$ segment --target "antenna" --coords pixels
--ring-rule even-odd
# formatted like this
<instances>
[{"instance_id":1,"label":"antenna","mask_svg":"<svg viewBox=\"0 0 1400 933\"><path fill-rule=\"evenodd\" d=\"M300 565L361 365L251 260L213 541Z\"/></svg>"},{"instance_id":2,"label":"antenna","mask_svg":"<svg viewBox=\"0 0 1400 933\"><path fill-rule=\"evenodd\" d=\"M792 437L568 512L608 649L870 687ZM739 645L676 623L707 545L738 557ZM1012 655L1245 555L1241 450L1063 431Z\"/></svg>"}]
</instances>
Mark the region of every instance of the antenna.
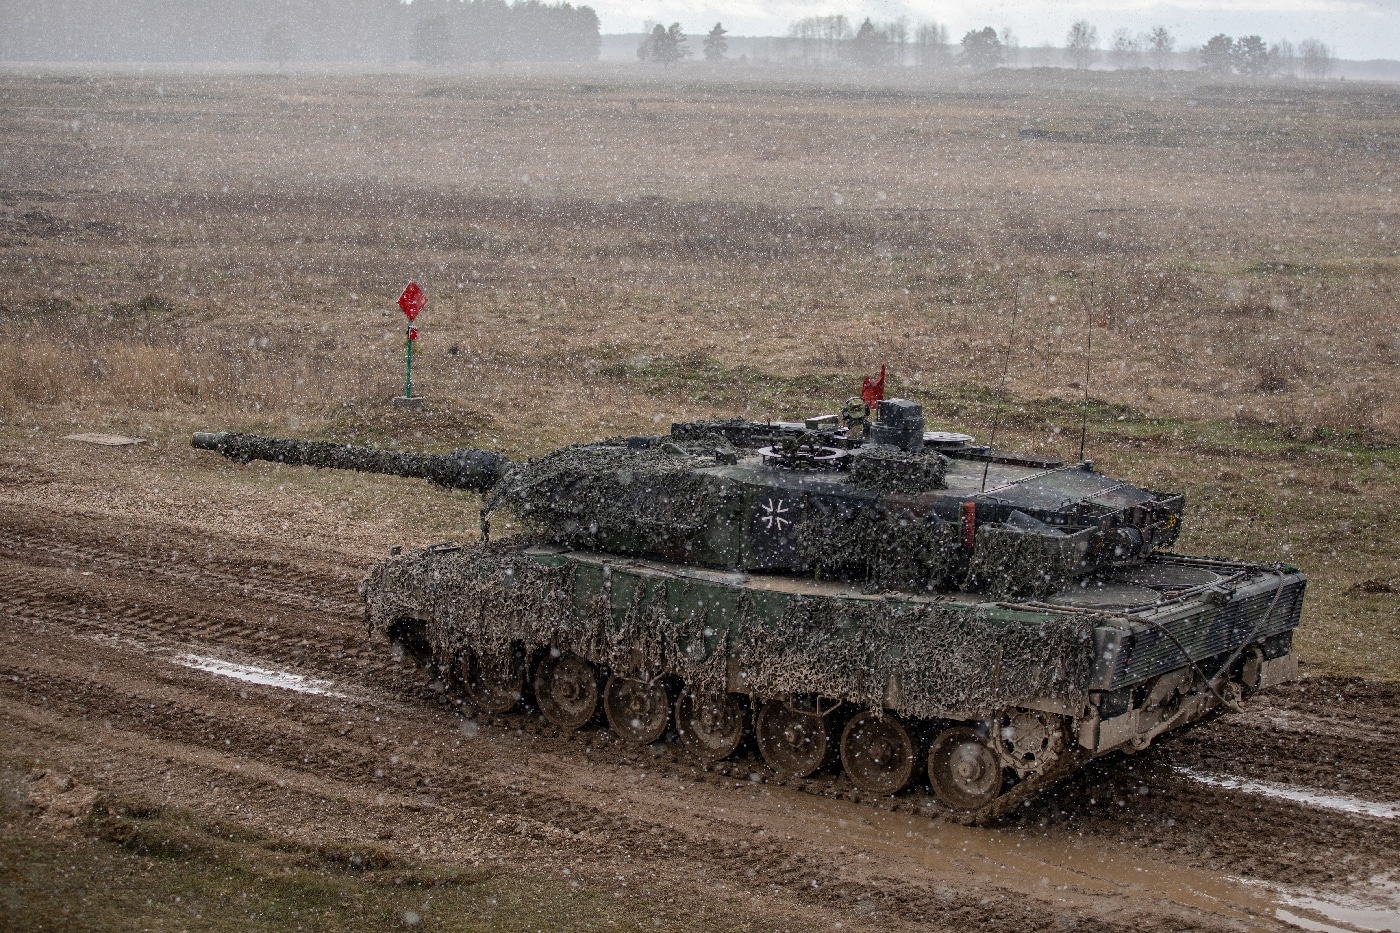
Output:
<instances>
[{"instance_id":1,"label":"antenna","mask_svg":"<svg viewBox=\"0 0 1400 933\"><path fill-rule=\"evenodd\" d=\"M1016 322L1020 310L1019 305L1014 305L1010 324L1008 340L996 411L989 441L989 453L995 450L995 441L1005 397L1006 383L1009 371L1009 365L1013 347ZM985 463L981 481L981 493L985 491L991 460L990 456Z\"/></svg>"},{"instance_id":2,"label":"antenna","mask_svg":"<svg viewBox=\"0 0 1400 933\"><path fill-rule=\"evenodd\" d=\"M1083 464L1084 460L1089 406L1089 394L1090 372L1092 353L1092 335L1091 302L1082 299L1084 306L1085 347L1085 372L1083 384L1083 398L1081 424L1081 434L1078 461ZM1092 290L1094 281L1091 274L1089 281Z\"/></svg>"}]
</instances>

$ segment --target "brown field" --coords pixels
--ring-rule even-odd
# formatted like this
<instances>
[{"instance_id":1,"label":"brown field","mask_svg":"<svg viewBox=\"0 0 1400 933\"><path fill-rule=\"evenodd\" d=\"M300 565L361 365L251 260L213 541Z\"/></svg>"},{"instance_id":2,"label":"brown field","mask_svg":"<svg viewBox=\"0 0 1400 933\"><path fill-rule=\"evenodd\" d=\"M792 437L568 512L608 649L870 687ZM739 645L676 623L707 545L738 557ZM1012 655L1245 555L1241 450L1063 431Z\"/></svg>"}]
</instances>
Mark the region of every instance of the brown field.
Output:
<instances>
[{"instance_id":1,"label":"brown field","mask_svg":"<svg viewBox=\"0 0 1400 933\"><path fill-rule=\"evenodd\" d=\"M1309 823L1284 804L1249 801L1250 819L1292 824L1284 846L1251 841L1236 793L1172 781L1172 766L1236 758L1268 779L1287 756L1313 784L1394 800L1394 682L1400 679L1400 251L1400 90L1385 85L1208 83L1197 75L1017 73L937 85L796 82L778 85L682 67L657 79L633 71L345 77L0 76L0 579L12 591L0 620L3 768L16 791L0 800L0 897L26 903L25 926L43 928L47 900L95 896L65 873L68 858L118 880L92 928L195 923L169 899L209 883L262 890L259 912L331 927L391 921L435 898L481 919L438 928L813 928L1234 928L1279 922L1247 889L1193 897L1212 876L1336 888L1395 862L1396 833L1345 816ZM1188 494L1186 551L1296 561L1312 578L1299 644L1308 683L1277 701L1280 716L1342 717L1354 731L1294 747L1269 722L1216 726L1138 760L1167 788L1141 827L1085 802L1135 783L1131 769L1101 771L989 837L943 828L940 846L1041 846L1008 876L932 867L923 828L877 822L865 851L888 851L891 868L839 869L830 831L869 816L706 774L686 797L773 831L766 862L741 831L643 793L613 749L575 774L583 740L502 729L485 756L499 777L449 780L433 806L509 820L464 842L412 805L459 750L457 727L419 678L376 657L353 621L354 579L383 547L474 535L476 501L406 481L231 464L186 447L191 430L238 429L436 449L488 446L519 456L601 436L662 431L672 419L738 413L796 416L833 408L881 366L943 426L1075 456L1087 410L1087 452L1106 473ZM173 620L227 611L242 621L199 624L272 661L364 680L389 733L425 749L394 787L420 846L357 819L365 782L322 771L367 769L381 747L369 734L332 732L335 708L298 712L323 766L277 751L279 691L260 687L248 705L148 659L86 672L88 609L142 602L149 591L170 616L123 615L122 638L198 643ZM1144 890L1075 876L1058 904L1037 879L1074 874L1047 852L1092 844L1162 874ZM389 413L386 399L402 392L402 320L391 302L410 277L429 292L414 386L430 400L424 415ZM60 769L103 796L63 833L48 823L31 769ZM140 449L82 449L61 437L94 429L138 434L154 442ZM247 717L232 752L200 738L199 717ZM518 788L534 787L549 824L583 826L566 839L526 825ZM201 900L209 927L249 922L222 888ZM383 859L349 876L322 828ZM651 880L627 855L639 836L665 867ZM1318 867L1335 845L1359 855L1349 868ZM196 847L198 858L170 857L155 837ZM690 781L682 763L657 763L663 782ZM140 906L141 872L168 900ZM1216 826L1223 841L1205 846L1190 827ZM260 762L257 780L228 762Z\"/></svg>"}]
</instances>

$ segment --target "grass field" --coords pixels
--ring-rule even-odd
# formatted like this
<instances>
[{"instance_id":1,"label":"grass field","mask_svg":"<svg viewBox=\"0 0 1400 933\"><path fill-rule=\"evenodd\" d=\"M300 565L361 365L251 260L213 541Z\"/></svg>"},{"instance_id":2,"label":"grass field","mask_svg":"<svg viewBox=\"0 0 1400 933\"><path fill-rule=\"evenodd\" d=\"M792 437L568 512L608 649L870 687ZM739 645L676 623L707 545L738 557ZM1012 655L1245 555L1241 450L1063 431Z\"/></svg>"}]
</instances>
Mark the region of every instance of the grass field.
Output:
<instances>
[{"instance_id":1,"label":"grass field","mask_svg":"<svg viewBox=\"0 0 1400 933\"><path fill-rule=\"evenodd\" d=\"M120 429L175 442L192 430L234 428L441 449L471 444L523 455L602 435L662 431L672 419L717 414L800 415L833 408L884 362L898 392L923 400L934 422L1038 449L1078 454L1089 337L1087 454L1110 474L1188 493L1187 551L1293 560L1313 578L1301 646L1308 671L1400 678L1400 521L1395 516L1400 435L1396 158L1400 148L1400 92L1390 86L1210 83L1195 75L1021 72L943 84L768 83L685 68L658 79L597 68L577 73L343 77L0 76L0 430L8 443L79 427ZM431 400L423 416L387 412L386 399L402 392L402 323L391 302L410 277L429 292L415 386Z\"/></svg>"}]
</instances>

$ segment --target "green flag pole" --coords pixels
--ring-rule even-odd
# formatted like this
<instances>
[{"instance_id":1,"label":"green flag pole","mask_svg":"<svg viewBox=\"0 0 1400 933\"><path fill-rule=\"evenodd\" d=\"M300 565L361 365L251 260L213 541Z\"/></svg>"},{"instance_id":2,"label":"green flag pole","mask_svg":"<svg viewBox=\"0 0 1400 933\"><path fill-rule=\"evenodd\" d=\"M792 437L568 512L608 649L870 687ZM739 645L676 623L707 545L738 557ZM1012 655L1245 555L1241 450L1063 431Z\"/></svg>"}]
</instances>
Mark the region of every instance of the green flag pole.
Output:
<instances>
[{"instance_id":1,"label":"green flag pole","mask_svg":"<svg viewBox=\"0 0 1400 933\"><path fill-rule=\"evenodd\" d=\"M405 398L412 398L411 378L412 362L412 348L413 342L411 338L411 323L406 331L406 369Z\"/></svg>"}]
</instances>

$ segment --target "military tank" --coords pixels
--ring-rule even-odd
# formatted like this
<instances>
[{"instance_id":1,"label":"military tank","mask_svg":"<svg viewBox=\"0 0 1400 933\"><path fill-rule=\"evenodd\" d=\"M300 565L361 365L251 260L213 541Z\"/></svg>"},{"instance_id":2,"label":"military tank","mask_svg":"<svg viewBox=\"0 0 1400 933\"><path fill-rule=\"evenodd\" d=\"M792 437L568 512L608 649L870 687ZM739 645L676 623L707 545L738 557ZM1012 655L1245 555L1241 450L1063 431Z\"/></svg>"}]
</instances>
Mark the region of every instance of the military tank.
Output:
<instances>
[{"instance_id":1,"label":"military tank","mask_svg":"<svg viewBox=\"0 0 1400 933\"><path fill-rule=\"evenodd\" d=\"M912 400L853 398L840 411L797 422L728 420L674 423L668 435L628 437L570 446L520 464L485 450L428 456L238 434L196 434L194 444L239 460L262 459L417 476L483 494L480 541L394 552L371 567L362 585L370 629L438 667L477 708L497 715L528 707L564 731L603 722L624 742L642 745L673 739L703 762L718 762L752 745L779 780L840 768L865 792L890 796L922 784L967 823L991 820L1099 755L1133 750L1297 675L1293 642L1307 579L1294 565L1175 555L1184 496L1139 487L1102 475L1092 464L991 448L963 433L926 429L921 406ZM492 517L513 515L514 535L492 541Z\"/></svg>"}]
</instances>

